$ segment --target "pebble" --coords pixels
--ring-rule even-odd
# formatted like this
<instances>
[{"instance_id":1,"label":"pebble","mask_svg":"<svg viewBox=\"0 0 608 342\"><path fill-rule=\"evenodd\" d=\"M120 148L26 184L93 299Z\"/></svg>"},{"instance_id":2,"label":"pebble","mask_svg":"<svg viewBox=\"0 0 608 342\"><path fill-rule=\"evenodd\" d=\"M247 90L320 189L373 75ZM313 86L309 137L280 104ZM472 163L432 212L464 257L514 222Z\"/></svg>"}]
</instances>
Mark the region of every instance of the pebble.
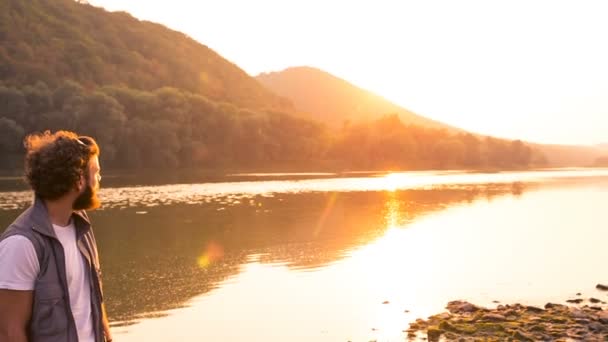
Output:
<instances>
[{"instance_id":1,"label":"pebble","mask_svg":"<svg viewBox=\"0 0 608 342\"><path fill-rule=\"evenodd\" d=\"M603 291L608 291L608 285L598 284L596 285L596 289Z\"/></svg>"}]
</instances>

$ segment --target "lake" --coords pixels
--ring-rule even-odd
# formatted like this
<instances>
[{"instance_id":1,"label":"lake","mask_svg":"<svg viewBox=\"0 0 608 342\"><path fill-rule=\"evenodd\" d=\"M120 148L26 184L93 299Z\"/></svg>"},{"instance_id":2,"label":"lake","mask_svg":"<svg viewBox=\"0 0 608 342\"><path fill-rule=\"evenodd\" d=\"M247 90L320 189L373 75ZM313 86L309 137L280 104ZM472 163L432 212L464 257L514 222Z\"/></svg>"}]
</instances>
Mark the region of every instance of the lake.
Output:
<instances>
[{"instance_id":1,"label":"lake","mask_svg":"<svg viewBox=\"0 0 608 342\"><path fill-rule=\"evenodd\" d=\"M410 322L442 311L448 301L461 299L485 306L516 302L541 306L548 302L562 303L578 294L608 300L608 296L594 289L597 283L608 283L608 260L606 212L608 205L608 169L565 169L502 173L434 172L319 174L234 174L203 182L138 185L138 178L105 177L100 195L105 207L91 213L103 266L106 302L117 341L403 341ZM32 196L17 179L0 179L0 229L4 229L31 201Z\"/></svg>"}]
</instances>

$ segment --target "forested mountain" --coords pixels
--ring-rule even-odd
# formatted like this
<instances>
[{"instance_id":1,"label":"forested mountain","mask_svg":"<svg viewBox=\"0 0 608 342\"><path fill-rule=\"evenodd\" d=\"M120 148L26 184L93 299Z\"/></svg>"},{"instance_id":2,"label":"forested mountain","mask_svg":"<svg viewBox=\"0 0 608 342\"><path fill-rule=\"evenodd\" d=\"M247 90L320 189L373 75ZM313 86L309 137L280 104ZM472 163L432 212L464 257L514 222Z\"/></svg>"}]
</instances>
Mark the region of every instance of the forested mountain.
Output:
<instances>
[{"instance_id":1,"label":"forested mountain","mask_svg":"<svg viewBox=\"0 0 608 342\"><path fill-rule=\"evenodd\" d=\"M195 41L184 34L155 23L139 20L124 12L108 12L103 9L71 0L0 0L0 78L8 86L32 85L40 80L53 89L66 79L76 81L87 89L93 89L101 85L121 85L131 88L150 91L163 87L172 87L203 96L214 101L228 102L240 107L255 109L289 110L292 104L267 90L242 70L207 47Z\"/></svg>"},{"instance_id":2,"label":"forested mountain","mask_svg":"<svg viewBox=\"0 0 608 342\"><path fill-rule=\"evenodd\" d=\"M343 107L350 123L336 128L319 121L297 115L290 101L271 92L253 78L209 49L184 35L153 23L140 21L125 13L113 13L71 0L0 0L0 170L18 170L22 168L24 135L33 132L64 129L95 137L101 145L104 169L131 169L152 168L169 172L177 168L264 168L270 171L276 164L286 168L376 169L385 168L419 169L428 168L521 168L543 162L542 156L520 141L510 141L474 136L390 107L370 107L366 115L354 108L350 117ZM325 114L322 102L314 109Z\"/></svg>"},{"instance_id":3,"label":"forested mountain","mask_svg":"<svg viewBox=\"0 0 608 342\"><path fill-rule=\"evenodd\" d=\"M279 72L262 73L255 78L274 92L291 100L298 111L306 114L311 118L327 123L330 127L339 128L346 123L375 120L390 114L396 114L403 123L410 125L417 125L429 128L444 128L456 132L463 132L461 130L416 114L408 110L398 106L375 94L360 88L346 81L319 69L308 67L291 67Z\"/></svg>"},{"instance_id":4,"label":"forested mountain","mask_svg":"<svg viewBox=\"0 0 608 342\"><path fill-rule=\"evenodd\" d=\"M256 77L259 81L270 89L292 101L297 110L304 113L309 117L327 124L331 127L337 128L363 120L373 121L387 115L396 114L403 124L430 128L445 129L456 137L469 136L467 132L415 114L394 104L372 93L359 88L339 78L321 70L309 67L293 67L279 72L263 73ZM536 161L535 165L554 166L589 166L601 164L605 159L597 160L608 155L608 146L575 146L525 143L535 151L531 160ZM488 138L477 134L473 136L479 141L492 141L499 142L504 140ZM509 164L510 154L505 154L505 164ZM501 158L497 158L491 165L499 164ZM473 140L469 138L462 141L466 144ZM372 153L371 158L377 156ZM444 148L449 145L443 144Z\"/></svg>"}]
</instances>

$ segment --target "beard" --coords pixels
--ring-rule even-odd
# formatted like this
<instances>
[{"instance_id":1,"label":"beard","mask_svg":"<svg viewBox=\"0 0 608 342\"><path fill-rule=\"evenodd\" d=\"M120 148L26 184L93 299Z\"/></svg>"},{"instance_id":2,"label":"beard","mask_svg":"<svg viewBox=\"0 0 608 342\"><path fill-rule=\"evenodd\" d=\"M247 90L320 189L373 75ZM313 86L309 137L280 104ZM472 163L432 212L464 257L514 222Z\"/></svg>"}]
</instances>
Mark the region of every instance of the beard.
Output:
<instances>
[{"instance_id":1,"label":"beard","mask_svg":"<svg viewBox=\"0 0 608 342\"><path fill-rule=\"evenodd\" d=\"M84 191L77 197L73 204L73 210L91 210L96 209L100 207L101 203L97 195L97 191L96 191L88 184L87 184Z\"/></svg>"}]
</instances>

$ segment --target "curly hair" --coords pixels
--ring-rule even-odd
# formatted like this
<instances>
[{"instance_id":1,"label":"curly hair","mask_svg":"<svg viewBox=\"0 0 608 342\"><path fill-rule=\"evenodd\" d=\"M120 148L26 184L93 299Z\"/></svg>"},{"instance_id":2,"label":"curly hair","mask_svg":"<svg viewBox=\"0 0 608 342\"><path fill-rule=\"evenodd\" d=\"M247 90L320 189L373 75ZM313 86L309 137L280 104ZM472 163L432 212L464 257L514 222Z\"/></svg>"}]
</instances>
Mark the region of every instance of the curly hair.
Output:
<instances>
[{"instance_id":1,"label":"curly hair","mask_svg":"<svg viewBox=\"0 0 608 342\"><path fill-rule=\"evenodd\" d=\"M73 132L65 131L58 131L54 133L46 131L42 133L30 134L25 138L24 143L26 149L25 164L25 178L38 197L50 200L58 199L75 187L81 176L88 177L88 163L92 157L99 155L99 148L93 137L79 136Z\"/></svg>"}]
</instances>

